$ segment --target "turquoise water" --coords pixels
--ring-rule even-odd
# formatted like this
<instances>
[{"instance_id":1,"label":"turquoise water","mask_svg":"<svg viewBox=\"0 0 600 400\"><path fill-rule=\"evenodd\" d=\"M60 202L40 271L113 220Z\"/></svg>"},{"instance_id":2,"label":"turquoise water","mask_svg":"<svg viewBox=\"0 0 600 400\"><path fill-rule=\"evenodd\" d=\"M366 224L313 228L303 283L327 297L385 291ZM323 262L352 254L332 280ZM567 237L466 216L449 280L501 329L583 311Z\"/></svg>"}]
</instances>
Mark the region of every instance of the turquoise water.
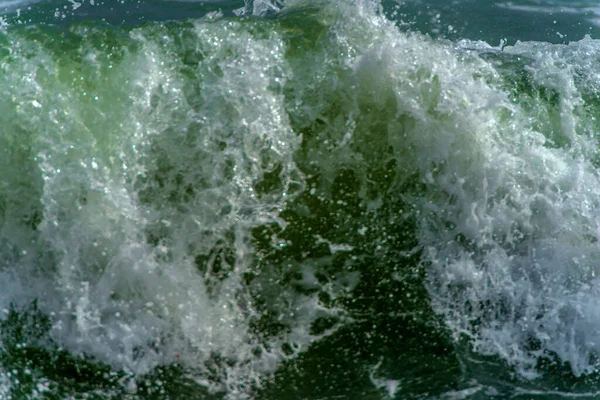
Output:
<instances>
[{"instance_id":1,"label":"turquoise water","mask_svg":"<svg viewBox=\"0 0 600 400\"><path fill-rule=\"evenodd\" d=\"M592 3L536 1L508 2L375 1L199 2L5 2L0 36L0 316L0 399L529 399L594 398L599 396L600 338L599 286L600 184L598 145L600 95L600 9Z\"/></svg>"}]
</instances>

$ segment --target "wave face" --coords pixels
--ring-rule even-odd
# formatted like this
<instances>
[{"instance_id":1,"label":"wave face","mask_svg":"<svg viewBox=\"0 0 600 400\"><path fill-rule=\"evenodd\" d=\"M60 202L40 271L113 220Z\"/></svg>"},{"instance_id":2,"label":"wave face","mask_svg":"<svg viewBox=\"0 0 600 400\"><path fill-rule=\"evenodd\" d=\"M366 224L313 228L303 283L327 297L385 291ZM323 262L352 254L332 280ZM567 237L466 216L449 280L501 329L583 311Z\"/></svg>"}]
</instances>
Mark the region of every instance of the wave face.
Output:
<instances>
[{"instance_id":1,"label":"wave face","mask_svg":"<svg viewBox=\"0 0 600 400\"><path fill-rule=\"evenodd\" d=\"M600 285L597 274L600 255L600 183L598 150L600 74L600 42L589 37L567 44L528 41L495 48L482 41L438 39L411 30L390 15L390 3L343 1L228 4L225 12L211 12L215 4L197 5L199 18L132 25L93 21L50 24L12 20L0 32L0 311L0 395L4 398L324 398L478 398L594 396L600 357Z\"/></svg>"}]
</instances>

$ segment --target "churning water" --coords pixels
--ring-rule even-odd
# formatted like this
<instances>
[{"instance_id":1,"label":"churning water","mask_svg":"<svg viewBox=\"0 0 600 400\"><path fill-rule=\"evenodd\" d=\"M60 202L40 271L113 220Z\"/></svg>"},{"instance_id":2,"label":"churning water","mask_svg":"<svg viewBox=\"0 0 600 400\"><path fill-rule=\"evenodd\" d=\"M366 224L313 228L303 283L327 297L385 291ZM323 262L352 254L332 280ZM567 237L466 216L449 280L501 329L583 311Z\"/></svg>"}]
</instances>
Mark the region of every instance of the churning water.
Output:
<instances>
[{"instance_id":1,"label":"churning water","mask_svg":"<svg viewBox=\"0 0 600 400\"><path fill-rule=\"evenodd\" d=\"M0 50L0 399L369 399L592 398L600 394L600 172L600 48L597 6L584 2L477 2L334 0L271 2L94 2L3 2Z\"/></svg>"}]
</instances>

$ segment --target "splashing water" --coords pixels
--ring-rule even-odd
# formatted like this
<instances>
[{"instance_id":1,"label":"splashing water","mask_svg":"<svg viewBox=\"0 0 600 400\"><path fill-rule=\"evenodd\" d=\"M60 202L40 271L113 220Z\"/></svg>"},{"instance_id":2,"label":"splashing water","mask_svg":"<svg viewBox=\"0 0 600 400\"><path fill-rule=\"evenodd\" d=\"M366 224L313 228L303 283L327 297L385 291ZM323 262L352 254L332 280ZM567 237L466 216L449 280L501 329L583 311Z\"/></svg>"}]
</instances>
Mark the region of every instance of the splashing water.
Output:
<instances>
[{"instance_id":1,"label":"splashing water","mask_svg":"<svg viewBox=\"0 0 600 400\"><path fill-rule=\"evenodd\" d=\"M590 37L566 45L532 42L496 47L474 40L449 41L411 32L386 17L385 3L340 1L330 2L248 2L237 14L209 13L200 18L127 27L85 22L63 26L11 24L0 35L0 150L0 280L2 395L6 398L86 395L104 398L163 396L174 395L222 398L279 398L294 393L310 398L333 393L364 398L431 396L505 396L533 387L549 391L551 367L567 366L573 378L594 374L598 367L597 276L600 182L597 170L598 42ZM461 378L460 363L487 356L501 369L507 364L523 388L490 385L490 377ZM63 379L72 364L80 371L77 385ZM458 385L438 378L440 367L448 370ZM302 384L302 373L319 384Z\"/></svg>"}]
</instances>

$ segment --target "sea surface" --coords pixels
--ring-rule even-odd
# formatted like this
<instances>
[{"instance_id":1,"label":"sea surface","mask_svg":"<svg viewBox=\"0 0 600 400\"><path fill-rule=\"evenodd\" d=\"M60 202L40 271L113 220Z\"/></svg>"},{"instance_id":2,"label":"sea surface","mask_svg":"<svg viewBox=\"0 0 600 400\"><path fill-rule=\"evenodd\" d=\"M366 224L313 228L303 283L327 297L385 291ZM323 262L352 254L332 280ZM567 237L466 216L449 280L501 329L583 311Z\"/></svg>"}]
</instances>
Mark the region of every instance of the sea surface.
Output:
<instances>
[{"instance_id":1,"label":"sea surface","mask_svg":"<svg viewBox=\"0 0 600 400\"><path fill-rule=\"evenodd\" d=\"M0 0L0 399L153 399L362 400L387 399L600 399L600 5L595 1L541 0L256 0L252 1L102 0Z\"/></svg>"}]
</instances>

